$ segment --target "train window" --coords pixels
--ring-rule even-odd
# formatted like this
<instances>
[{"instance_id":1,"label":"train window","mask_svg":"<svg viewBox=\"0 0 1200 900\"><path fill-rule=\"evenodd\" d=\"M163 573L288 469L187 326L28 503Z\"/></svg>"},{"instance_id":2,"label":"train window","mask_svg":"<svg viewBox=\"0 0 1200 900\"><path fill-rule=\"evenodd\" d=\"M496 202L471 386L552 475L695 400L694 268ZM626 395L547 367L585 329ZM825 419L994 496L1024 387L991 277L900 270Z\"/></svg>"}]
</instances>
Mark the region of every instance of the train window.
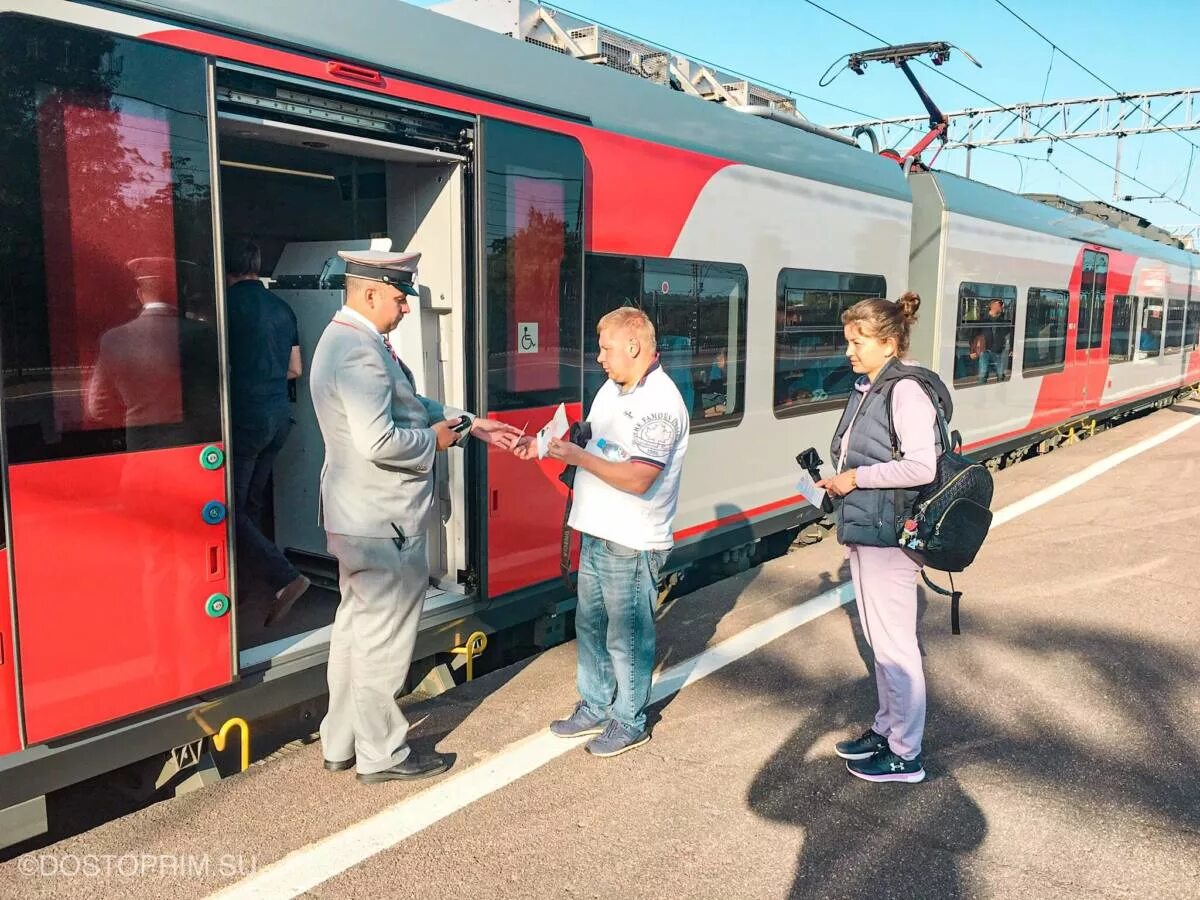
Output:
<instances>
[{"instance_id":1,"label":"train window","mask_svg":"<svg viewBox=\"0 0 1200 900\"><path fill-rule=\"evenodd\" d=\"M1194 349L1200 341L1200 301L1188 301L1186 309L1186 314L1184 338L1184 349Z\"/></svg>"},{"instance_id":2,"label":"train window","mask_svg":"<svg viewBox=\"0 0 1200 900\"><path fill-rule=\"evenodd\" d=\"M1106 297L1108 266L1108 254L1086 250L1083 254L1083 261L1080 292L1080 302L1077 325L1076 342L1076 349L1095 349L1101 347Z\"/></svg>"},{"instance_id":3,"label":"train window","mask_svg":"<svg viewBox=\"0 0 1200 900\"><path fill-rule=\"evenodd\" d=\"M1126 295L1116 295L1113 300L1113 315L1109 359L1115 362L1128 360L1132 358L1134 312L1136 305L1136 298Z\"/></svg>"},{"instance_id":4,"label":"train window","mask_svg":"<svg viewBox=\"0 0 1200 900\"><path fill-rule=\"evenodd\" d=\"M661 362L692 413L693 431L709 426L736 424L741 419L744 399L747 274L744 266L715 262L587 254L584 375L585 410L606 378L594 355L596 322L606 313L626 304L642 307L654 323Z\"/></svg>"},{"instance_id":5,"label":"train window","mask_svg":"<svg viewBox=\"0 0 1200 900\"><path fill-rule=\"evenodd\" d=\"M774 375L774 409L777 414L833 406L849 395L855 379L845 354L846 346L841 313L862 299L886 296L886 281L882 276L784 268L778 275L776 317Z\"/></svg>"},{"instance_id":6,"label":"train window","mask_svg":"<svg viewBox=\"0 0 1200 900\"><path fill-rule=\"evenodd\" d=\"M0 94L0 143L5 149L4 201L0 214L0 270L4 403L10 462L28 462L204 443L221 437L205 59L167 48L45 22L5 20L5 88Z\"/></svg>"},{"instance_id":7,"label":"train window","mask_svg":"<svg viewBox=\"0 0 1200 900\"><path fill-rule=\"evenodd\" d=\"M1065 290L1038 288L1030 288L1027 293L1027 306L1022 364L1023 375L1027 377L1039 376L1063 370L1066 344L1066 330L1069 295Z\"/></svg>"},{"instance_id":8,"label":"train window","mask_svg":"<svg viewBox=\"0 0 1200 900\"><path fill-rule=\"evenodd\" d=\"M488 409L494 411L539 407L578 400L581 387L581 295L583 271L582 226L584 160L580 143L569 137L492 120L483 121L484 181L484 240L487 323Z\"/></svg>"},{"instance_id":9,"label":"train window","mask_svg":"<svg viewBox=\"0 0 1200 900\"><path fill-rule=\"evenodd\" d=\"M1171 353L1179 351L1183 343L1185 316L1185 301L1181 299L1169 299L1167 306L1164 352Z\"/></svg>"},{"instance_id":10,"label":"train window","mask_svg":"<svg viewBox=\"0 0 1200 900\"><path fill-rule=\"evenodd\" d=\"M955 387L986 384L989 380L1007 381L1011 376L1016 298L1016 286L969 282L962 282L959 288L954 377Z\"/></svg>"},{"instance_id":11,"label":"train window","mask_svg":"<svg viewBox=\"0 0 1200 900\"><path fill-rule=\"evenodd\" d=\"M1144 298L1141 309L1138 347L1136 358L1156 357L1161 353L1163 324L1163 312L1164 300L1160 298Z\"/></svg>"}]
</instances>

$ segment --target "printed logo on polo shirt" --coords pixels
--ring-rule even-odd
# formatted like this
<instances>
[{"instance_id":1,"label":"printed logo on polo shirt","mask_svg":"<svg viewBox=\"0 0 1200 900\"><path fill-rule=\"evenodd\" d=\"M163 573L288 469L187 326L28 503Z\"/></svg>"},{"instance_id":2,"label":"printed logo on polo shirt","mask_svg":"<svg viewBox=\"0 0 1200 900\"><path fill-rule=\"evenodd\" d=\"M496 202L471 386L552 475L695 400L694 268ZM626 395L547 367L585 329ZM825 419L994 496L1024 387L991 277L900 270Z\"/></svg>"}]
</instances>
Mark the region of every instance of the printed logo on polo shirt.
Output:
<instances>
[{"instance_id":1,"label":"printed logo on polo shirt","mask_svg":"<svg viewBox=\"0 0 1200 900\"><path fill-rule=\"evenodd\" d=\"M676 443L680 429L674 417L667 413L656 413L644 417L634 426L633 441L636 448L643 453L653 456L663 456L669 453Z\"/></svg>"}]
</instances>

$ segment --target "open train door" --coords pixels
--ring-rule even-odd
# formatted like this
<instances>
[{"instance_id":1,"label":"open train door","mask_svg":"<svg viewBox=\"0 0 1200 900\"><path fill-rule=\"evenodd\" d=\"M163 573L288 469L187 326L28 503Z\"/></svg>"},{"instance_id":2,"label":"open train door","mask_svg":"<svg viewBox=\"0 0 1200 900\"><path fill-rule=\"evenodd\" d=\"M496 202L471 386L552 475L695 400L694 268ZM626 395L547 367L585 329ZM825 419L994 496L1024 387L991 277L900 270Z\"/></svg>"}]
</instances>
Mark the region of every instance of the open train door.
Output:
<instances>
[{"instance_id":1,"label":"open train door","mask_svg":"<svg viewBox=\"0 0 1200 900\"><path fill-rule=\"evenodd\" d=\"M484 353L478 369L486 375L485 396L488 415L534 432L547 423L561 402L572 421L580 419L582 402L584 206L584 154L578 141L566 136L487 119L481 125L479 177L480 271ZM529 463L489 448L487 463L487 595L491 597L558 579L561 529L566 490L558 479L563 464L551 459Z\"/></svg>"},{"instance_id":2,"label":"open train door","mask_svg":"<svg viewBox=\"0 0 1200 900\"><path fill-rule=\"evenodd\" d=\"M1078 304L1075 317L1068 325L1067 363L1073 374L1070 382L1075 385L1073 414L1079 415L1098 408L1103 393L1108 367L1109 345L1108 336L1111 326L1111 311L1108 299L1109 254L1103 251L1084 249L1079 263Z\"/></svg>"},{"instance_id":3,"label":"open train door","mask_svg":"<svg viewBox=\"0 0 1200 900\"><path fill-rule=\"evenodd\" d=\"M5 171L0 226L0 332L3 350L3 416L12 564L25 743L34 744L190 696L232 681L234 669L227 561L226 489L211 187L209 73L203 57L44 21L5 17L3 45L6 85L0 96L0 137Z\"/></svg>"}]
</instances>

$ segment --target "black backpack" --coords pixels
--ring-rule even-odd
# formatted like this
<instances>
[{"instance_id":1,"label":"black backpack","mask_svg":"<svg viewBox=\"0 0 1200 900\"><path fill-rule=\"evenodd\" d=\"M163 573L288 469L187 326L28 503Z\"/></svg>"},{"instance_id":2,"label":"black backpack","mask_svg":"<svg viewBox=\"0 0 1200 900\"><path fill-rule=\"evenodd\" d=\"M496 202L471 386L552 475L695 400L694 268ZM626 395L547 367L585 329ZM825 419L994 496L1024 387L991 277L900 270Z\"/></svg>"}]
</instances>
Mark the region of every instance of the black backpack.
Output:
<instances>
[{"instance_id":1,"label":"black backpack","mask_svg":"<svg viewBox=\"0 0 1200 900\"><path fill-rule=\"evenodd\" d=\"M944 385L934 372L907 365L903 378L910 378L920 384L934 405L942 450L938 457L934 481L920 489L912 503L906 509L898 492L896 498L897 531L900 545L910 557L922 565L922 579L929 588L951 599L951 621L953 634L960 634L959 605L962 594L954 589L952 573L962 571L973 562L987 535L992 519L990 508L993 492L993 479L987 467L961 454L961 438L958 432L948 432L946 408L952 413L952 404ZM893 459L902 458L893 421L890 393L899 378L890 383L885 401ZM950 591L933 584L924 571L924 566L944 571L950 575Z\"/></svg>"}]
</instances>

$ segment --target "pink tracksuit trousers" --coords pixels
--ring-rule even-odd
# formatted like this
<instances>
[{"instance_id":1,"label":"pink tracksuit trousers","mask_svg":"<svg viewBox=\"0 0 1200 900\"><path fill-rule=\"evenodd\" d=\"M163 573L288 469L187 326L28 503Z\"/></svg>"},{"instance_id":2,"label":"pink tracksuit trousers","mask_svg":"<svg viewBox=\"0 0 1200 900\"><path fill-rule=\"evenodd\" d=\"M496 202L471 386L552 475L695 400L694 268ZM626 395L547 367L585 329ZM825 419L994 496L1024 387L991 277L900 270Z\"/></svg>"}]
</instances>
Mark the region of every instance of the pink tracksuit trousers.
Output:
<instances>
[{"instance_id":1,"label":"pink tracksuit trousers","mask_svg":"<svg viewBox=\"0 0 1200 900\"><path fill-rule=\"evenodd\" d=\"M866 638L873 651L879 705L872 728L875 732L888 738L893 753L910 760L921 752L926 710L926 691L921 654L916 633L917 598L916 579L920 567L898 547L847 545L847 549L860 621ZM935 410L921 387L912 380L899 381L892 390L893 419L903 459L856 468L859 489L890 489L923 485L932 481L936 471ZM849 432L843 437L843 446L849 446Z\"/></svg>"},{"instance_id":2,"label":"pink tracksuit trousers","mask_svg":"<svg viewBox=\"0 0 1200 900\"><path fill-rule=\"evenodd\" d=\"M867 641L872 648L879 706L872 727L875 732L887 737L892 751L902 758L911 759L921 752L926 709L926 690L921 655L916 632L917 597L916 578L919 568L900 548L849 545L848 550L859 618Z\"/></svg>"}]
</instances>

